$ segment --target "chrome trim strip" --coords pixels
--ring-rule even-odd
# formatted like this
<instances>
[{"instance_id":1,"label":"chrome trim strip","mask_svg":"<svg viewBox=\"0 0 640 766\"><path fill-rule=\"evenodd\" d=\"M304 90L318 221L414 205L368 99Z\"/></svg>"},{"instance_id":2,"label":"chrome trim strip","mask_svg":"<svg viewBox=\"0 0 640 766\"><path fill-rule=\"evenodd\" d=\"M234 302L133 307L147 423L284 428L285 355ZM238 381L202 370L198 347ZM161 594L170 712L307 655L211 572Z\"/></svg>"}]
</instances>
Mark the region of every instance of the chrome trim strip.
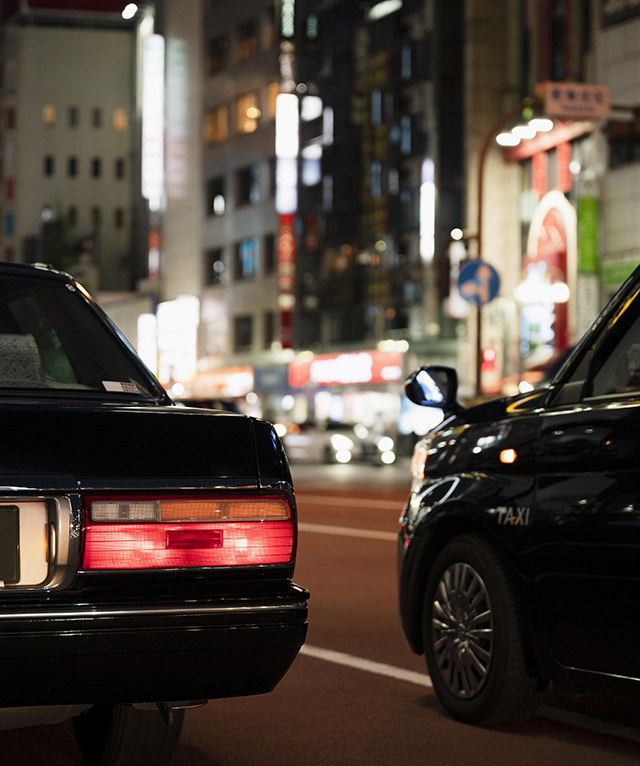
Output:
<instances>
[{"instance_id":1,"label":"chrome trim strip","mask_svg":"<svg viewBox=\"0 0 640 766\"><path fill-rule=\"evenodd\" d=\"M97 609L51 610L40 610L33 612L15 612L8 614L0 613L0 622L14 620L37 619L41 621L45 619L68 618L98 618L105 617L128 616L191 615L227 614L234 613L244 614L298 610L302 607L306 608L305 601L294 603L243 606L191 607L171 607L161 608L157 607L128 609L108 608Z\"/></svg>"}]
</instances>

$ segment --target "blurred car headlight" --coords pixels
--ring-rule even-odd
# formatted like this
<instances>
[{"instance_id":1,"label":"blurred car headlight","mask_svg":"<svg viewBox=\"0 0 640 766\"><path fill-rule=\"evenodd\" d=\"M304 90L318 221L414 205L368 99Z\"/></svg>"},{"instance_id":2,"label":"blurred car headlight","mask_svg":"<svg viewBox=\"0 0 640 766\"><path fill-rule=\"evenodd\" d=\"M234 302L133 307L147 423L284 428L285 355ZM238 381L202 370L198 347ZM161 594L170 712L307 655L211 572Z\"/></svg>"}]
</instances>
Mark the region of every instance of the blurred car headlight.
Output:
<instances>
[{"instance_id":1,"label":"blurred car headlight","mask_svg":"<svg viewBox=\"0 0 640 766\"><path fill-rule=\"evenodd\" d=\"M342 434L333 434L330 439L330 443L334 450L339 451L350 451L354 448L354 444L353 440L346 436Z\"/></svg>"},{"instance_id":2,"label":"blurred car headlight","mask_svg":"<svg viewBox=\"0 0 640 766\"><path fill-rule=\"evenodd\" d=\"M394 442L392 438L388 436L383 436L378 439L377 444L378 449L382 452L388 452L394 450Z\"/></svg>"}]
</instances>

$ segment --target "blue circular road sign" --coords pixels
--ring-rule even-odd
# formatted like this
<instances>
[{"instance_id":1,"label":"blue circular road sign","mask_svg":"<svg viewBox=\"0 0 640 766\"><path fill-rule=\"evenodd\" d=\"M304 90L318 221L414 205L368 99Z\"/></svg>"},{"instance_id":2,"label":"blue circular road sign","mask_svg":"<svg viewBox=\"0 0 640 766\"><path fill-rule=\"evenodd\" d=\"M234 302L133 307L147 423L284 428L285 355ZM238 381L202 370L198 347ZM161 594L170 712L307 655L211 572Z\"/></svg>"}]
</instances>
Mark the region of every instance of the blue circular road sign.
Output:
<instances>
[{"instance_id":1,"label":"blue circular road sign","mask_svg":"<svg viewBox=\"0 0 640 766\"><path fill-rule=\"evenodd\" d=\"M490 302L498 295L500 287L500 276L494 267L482 260L471 260L461 265L458 281L458 287L460 294L464 299L473 304L478 308Z\"/></svg>"}]
</instances>

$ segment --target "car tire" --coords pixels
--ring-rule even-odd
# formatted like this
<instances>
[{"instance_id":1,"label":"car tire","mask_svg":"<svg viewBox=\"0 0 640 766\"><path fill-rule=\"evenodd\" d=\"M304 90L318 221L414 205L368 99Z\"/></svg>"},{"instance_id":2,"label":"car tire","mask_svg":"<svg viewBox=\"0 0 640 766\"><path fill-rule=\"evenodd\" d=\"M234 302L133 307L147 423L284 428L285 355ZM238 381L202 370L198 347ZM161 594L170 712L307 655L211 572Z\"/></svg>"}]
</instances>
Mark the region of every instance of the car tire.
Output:
<instances>
[{"instance_id":1,"label":"car tire","mask_svg":"<svg viewBox=\"0 0 640 766\"><path fill-rule=\"evenodd\" d=\"M515 581L504 558L496 547L480 535L470 534L454 538L446 544L435 560L427 580L423 616L424 642L427 665L437 697L452 716L468 723L490 725L510 723L531 717L540 702L540 682L530 675L527 665L523 622Z\"/></svg>"},{"instance_id":2,"label":"car tire","mask_svg":"<svg viewBox=\"0 0 640 766\"><path fill-rule=\"evenodd\" d=\"M167 762L174 753L181 733L184 717L184 710L173 710L169 721L159 709L151 710L138 710L131 706L119 704L110 705L104 704L91 707L73 720L74 732L78 746L87 763L94 766L158 766Z\"/></svg>"}]
</instances>

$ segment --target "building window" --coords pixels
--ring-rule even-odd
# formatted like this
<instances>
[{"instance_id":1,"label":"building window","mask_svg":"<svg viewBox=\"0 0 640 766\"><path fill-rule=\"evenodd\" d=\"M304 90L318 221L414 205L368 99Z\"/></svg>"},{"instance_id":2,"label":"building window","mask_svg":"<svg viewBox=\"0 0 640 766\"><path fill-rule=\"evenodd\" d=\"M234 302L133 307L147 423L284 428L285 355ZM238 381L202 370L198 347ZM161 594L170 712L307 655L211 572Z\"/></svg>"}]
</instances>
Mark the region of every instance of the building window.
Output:
<instances>
[{"instance_id":1,"label":"building window","mask_svg":"<svg viewBox=\"0 0 640 766\"><path fill-rule=\"evenodd\" d=\"M16 125L16 113L14 108L11 107L6 110L6 125L7 129L15 129Z\"/></svg>"},{"instance_id":2,"label":"building window","mask_svg":"<svg viewBox=\"0 0 640 766\"><path fill-rule=\"evenodd\" d=\"M280 93L280 85L276 82L272 82L268 87L268 115L271 120L275 120L276 114L276 103L277 97Z\"/></svg>"},{"instance_id":3,"label":"building window","mask_svg":"<svg viewBox=\"0 0 640 766\"><path fill-rule=\"evenodd\" d=\"M78 160L77 156L70 156L67 161L67 175L70 177L76 177L78 174Z\"/></svg>"},{"instance_id":4,"label":"building window","mask_svg":"<svg viewBox=\"0 0 640 766\"><path fill-rule=\"evenodd\" d=\"M258 240L253 237L239 241L235 248L235 278L238 280L252 279L257 272L258 266Z\"/></svg>"},{"instance_id":5,"label":"building window","mask_svg":"<svg viewBox=\"0 0 640 766\"><path fill-rule=\"evenodd\" d=\"M237 132L240 134L247 134L255 132L258 127L258 120L261 115L260 109L258 107L258 96L257 91L250 91L236 98L236 112Z\"/></svg>"},{"instance_id":6,"label":"building window","mask_svg":"<svg viewBox=\"0 0 640 766\"><path fill-rule=\"evenodd\" d=\"M125 213L123 208L119 207L114 210L114 227L118 230L124 228L125 222Z\"/></svg>"},{"instance_id":7,"label":"building window","mask_svg":"<svg viewBox=\"0 0 640 766\"><path fill-rule=\"evenodd\" d=\"M43 172L46 177L52 177L55 173L55 159L53 155L45 155L44 159L43 168Z\"/></svg>"},{"instance_id":8,"label":"building window","mask_svg":"<svg viewBox=\"0 0 640 766\"><path fill-rule=\"evenodd\" d=\"M253 317L249 315L235 317L234 328L234 350L238 352L251 350L253 337Z\"/></svg>"},{"instance_id":9,"label":"building window","mask_svg":"<svg viewBox=\"0 0 640 766\"><path fill-rule=\"evenodd\" d=\"M78 211L76 205L70 205L67 212L67 219L70 227L74 227L77 225L78 217Z\"/></svg>"},{"instance_id":10,"label":"building window","mask_svg":"<svg viewBox=\"0 0 640 766\"><path fill-rule=\"evenodd\" d=\"M95 128L101 128L103 120L102 111L102 107L94 107L92 110L92 126Z\"/></svg>"},{"instance_id":11,"label":"building window","mask_svg":"<svg viewBox=\"0 0 640 766\"><path fill-rule=\"evenodd\" d=\"M207 110L205 115L204 130L204 142L209 145L218 143L227 140L229 136L229 123L228 108L223 105Z\"/></svg>"},{"instance_id":12,"label":"building window","mask_svg":"<svg viewBox=\"0 0 640 766\"><path fill-rule=\"evenodd\" d=\"M219 248L215 248L207 251L206 256L206 263L205 284L212 285L223 284L228 282L228 273L224 259L223 249Z\"/></svg>"},{"instance_id":13,"label":"building window","mask_svg":"<svg viewBox=\"0 0 640 766\"><path fill-rule=\"evenodd\" d=\"M263 260L264 264L264 270L265 274L269 274L275 272L276 263L275 240L275 235L269 234L264 237L264 256Z\"/></svg>"},{"instance_id":14,"label":"building window","mask_svg":"<svg viewBox=\"0 0 640 766\"><path fill-rule=\"evenodd\" d=\"M264 315L264 349L270 349L275 339L275 315L273 311L267 311Z\"/></svg>"},{"instance_id":15,"label":"building window","mask_svg":"<svg viewBox=\"0 0 640 766\"><path fill-rule=\"evenodd\" d=\"M100 178L102 174L102 160L98 157L94 157L91 161L91 178Z\"/></svg>"},{"instance_id":16,"label":"building window","mask_svg":"<svg viewBox=\"0 0 640 766\"><path fill-rule=\"evenodd\" d=\"M12 177L7 177L5 180L5 199L13 199L15 194L15 179Z\"/></svg>"},{"instance_id":17,"label":"building window","mask_svg":"<svg viewBox=\"0 0 640 766\"><path fill-rule=\"evenodd\" d=\"M255 21L249 21L242 24L238 27L238 40L237 55L238 61L244 61L253 57L258 53L258 43L257 26Z\"/></svg>"},{"instance_id":18,"label":"building window","mask_svg":"<svg viewBox=\"0 0 640 766\"><path fill-rule=\"evenodd\" d=\"M207 53L207 72L209 76L213 76L223 70L227 63L229 45L228 40L224 37L218 37L209 41Z\"/></svg>"},{"instance_id":19,"label":"building window","mask_svg":"<svg viewBox=\"0 0 640 766\"><path fill-rule=\"evenodd\" d=\"M126 172L126 164L124 158L116 158L114 162L114 174L116 179L121 179L125 178Z\"/></svg>"},{"instance_id":20,"label":"building window","mask_svg":"<svg viewBox=\"0 0 640 766\"><path fill-rule=\"evenodd\" d=\"M51 104L45 104L42 109L42 114L43 124L47 127L53 127L56 122L56 109L55 105Z\"/></svg>"},{"instance_id":21,"label":"building window","mask_svg":"<svg viewBox=\"0 0 640 766\"><path fill-rule=\"evenodd\" d=\"M119 132L124 132L128 127L128 115L126 109L120 107L114 108L113 117L113 129Z\"/></svg>"},{"instance_id":22,"label":"building window","mask_svg":"<svg viewBox=\"0 0 640 766\"><path fill-rule=\"evenodd\" d=\"M259 184L260 180L259 173L259 165L253 164L237 171L236 176L237 198L237 204L240 206L248 204L257 204L260 199L260 191Z\"/></svg>"},{"instance_id":23,"label":"building window","mask_svg":"<svg viewBox=\"0 0 640 766\"><path fill-rule=\"evenodd\" d=\"M102 220L102 212L100 206L92 206L91 211L91 223L93 228L99 228L101 224Z\"/></svg>"},{"instance_id":24,"label":"building window","mask_svg":"<svg viewBox=\"0 0 640 766\"><path fill-rule=\"evenodd\" d=\"M224 177L218 177L207 181L206 192L207 197L206 202L206 210L208 216L215 215L223 215L226 209L225 186Z\"/></svg>"},{"instance_id":25,"label":"building window","mask_svg":"<svg viewBox=\"0 0 640 766\"><path fill-rule=\"evenodd\" d=\"M76 106L72 106L68 108L67 115L68 126L72 128L78 127L79 123L79 108Z\"/></svg>"}]
</instances>

